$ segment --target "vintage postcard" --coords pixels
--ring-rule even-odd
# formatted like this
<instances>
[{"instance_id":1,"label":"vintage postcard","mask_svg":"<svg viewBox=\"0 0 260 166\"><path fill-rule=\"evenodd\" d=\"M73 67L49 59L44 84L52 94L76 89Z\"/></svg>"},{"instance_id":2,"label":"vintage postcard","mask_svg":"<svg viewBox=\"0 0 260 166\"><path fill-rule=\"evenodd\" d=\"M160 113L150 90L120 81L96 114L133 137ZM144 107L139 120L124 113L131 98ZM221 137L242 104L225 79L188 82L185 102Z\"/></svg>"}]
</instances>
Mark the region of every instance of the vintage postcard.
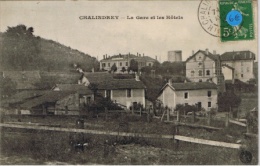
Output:
<instances>
[{"instance_id":1,"label":"vintage postcard","mask_svg":"<svg viewBox=\"0 0 260 166\"><path fill-rule=\"evenodd\" d=\"M258 142L258 5L256 0L176 0L172 1L0 1L0 132L0 165L10 164L65 165L228 165L252 164L257 165L259 161Z\"/></svg>"}]
</instances>

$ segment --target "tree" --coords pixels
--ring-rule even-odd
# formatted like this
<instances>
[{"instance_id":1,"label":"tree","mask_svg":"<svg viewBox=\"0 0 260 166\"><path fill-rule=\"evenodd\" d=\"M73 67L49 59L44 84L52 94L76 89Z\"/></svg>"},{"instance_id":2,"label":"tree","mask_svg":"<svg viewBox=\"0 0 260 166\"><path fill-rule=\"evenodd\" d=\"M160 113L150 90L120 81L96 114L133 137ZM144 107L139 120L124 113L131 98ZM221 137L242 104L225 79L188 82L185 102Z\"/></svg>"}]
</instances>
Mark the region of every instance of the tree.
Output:
<instances>
[{"instance_id":1,"label":"tree","mask_svg":"<svg viewBox=\"0 0 260 166\"><path fill-rule=\"evenodd\" d=\"M38 64L41 60L39 58L40 48L40 44L39 40L40 38L34 36L33 33L34 31L32 26L28 28L24 25L17 25L19 26L12 27L8 27L7 31L3 34L2 48L0 52L2 64L6 66L5 67L22 70L28 69L31 66L38 67L37 62Z\"/></svg>"},{"instance_id":2,"label":"tree","mask_svg":"<svg viewBox=\"0 0 260 166\"><path fill-rule=\"evenodd\" d=\"M218 101L219 111L227 112L231 111L234 115L235 114L237 113L233 111L234 106L235 107L238 107L239 106L241 102L241 98L238 96L233 92L223 92L225 93L220 93L218 96Z\"/></svg>"},{"instance_id":3,"label":"tree","mask_svg":"<svg viewBox=\"0 0 260 166\"><path fill-rule=\"evenodd\" d=\"M113 72L116 72L117 70L116 64L114 63L111 68L112 73Z\"/></svg>"},{"instance_id":4,"label":"tree","mask_svg":"<svg viewBox=\"0 0 260 166\"><path fill-rule=\"evenodd\" d=\"M138 72L138 62L136 60L132 59L130 62L129 70L132 70L134 72Z\"/></svg>"},{"instance_id":5,"label":"tree","mask_svg":"<svg viewBox=\"0 0 260 166\"><path fill-rule=\"evenodd\" d=\"M146 67L142 67L141 70L142 73L150 74L152 69L152 67L148 66L144 66Z\"/></svg>"},{"instance_id":6,"label":"tree","mask_svg":"<svg viewBox=\"0 0 260 166\"><path fill-rule=\"evenodd\" d=\"M124 73L126 70L126 68L124 67L122 67L121 71Z\"/></svg>"}]
</instances>

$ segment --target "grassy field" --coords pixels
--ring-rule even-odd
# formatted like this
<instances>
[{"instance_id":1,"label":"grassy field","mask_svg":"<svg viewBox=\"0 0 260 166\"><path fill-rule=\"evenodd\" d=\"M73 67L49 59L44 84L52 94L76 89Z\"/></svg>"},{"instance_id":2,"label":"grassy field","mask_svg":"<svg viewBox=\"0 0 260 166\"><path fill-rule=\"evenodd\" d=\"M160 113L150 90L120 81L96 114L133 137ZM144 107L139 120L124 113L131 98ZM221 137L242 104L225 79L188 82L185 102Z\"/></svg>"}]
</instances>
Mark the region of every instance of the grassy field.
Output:
<instances>
[{"instance_id":1,"label":"grassy field","mask_svg":"<svg viewBox=\"0 0 260 166\"><path fill-rule=\"evenodd\" d=\"M244 93L240 94L241 99L242 99L241 103L239 107L240 113L239 111L240 117L245 117L246 113L256 107L258 107L258 94L257 92L255 93Z\"/></svg>"},{"instance_id":2,"label":"grassy field","mask_svg":"<svg viewBox=\"0 0 260 166\"><path fill-rule=\"evenodd\" d=\"M1 132L1 164L37 164L56 163L79 164L231 164L235 165L239 164L243 164L239 159L239 154L240 150L234 149L215 147L184 142L180 142L178 147L173 140L135 138L105 136L97 135L41 131L9 129L5 129L4 136ZM139 116L113 115L109 120L105 121L101 115L99 118L85 117L84 128L89 129L117 131L124 131L140 133L165 134L173 134L173 124L167 124L162 122L158 119L152 119L152 122L148 123L145 116ZM246 131L245 127L232 125L219 131L208 131L204 129L198 129L181 126L179 127L180 135L233 143L240 141L245 144L249 142L253 147L257 147L257 141L247 140L243 135ZM20 117L21 122L17 122L19 117L10 117L6 116L5 122L13 122L25 124L31 124L36 123L52 125L59 125L63 127L75 128L75 123L78 117L54 116L44 117L34 117L26 116ZM84 152L76 151L74 146L77 141L84 142L88 142L88 147L86 147ZM258 159L257 150L253 150L253 159L252 164L256 164ZM119 122L127 122L128 127L119 128ZM224 127L223 122L215 123L211 124L219 127L219 123ZM196 121L197 124L204 122ZM106 139L109 143L104 143Z\"/></svg>"},{"instance_id":3,"label":"grassy field","mask_svg":"<svg viewBox=\"0 0 260 166\"><path fill-rule=\"evenodd\" d=\"M152 139L136 137L119 137L111 136L69 133L18 129L1 129L0 164L95 164L123 164L127 165L132 164L182 164L186 165L191 164L200 164L215 165L219 164L238 165L243 164L239 158L240 149L233 149L209 146L184 142L180 142L178 147L175 140L157 139ZM124 114L113 114L107 119L101 114L97 119L90 116L84 117L84 128L89 129L107 131L117 131L139 133L162 134L173 134L174 125L170 123L163 123L157 118L153 118L149 124L147 121L147 116L130 115ZM222 128L220 131L213 131L188 127L184 126L179 126L180 135L191 137L234 143L241 142L253 155L253 161L249 164L258 164L258 139L245 138L246 127L230 124L229 127L225 127L225 121L217 119L213 117L211 126ZM80 117L62 116L48 116L44 117L36 116L5 116L4 121L29 125L37 125L41 124L71 128L76 128L76 120ZM248 111L257 106L258 98L258 94L241 94L242 101L240 107L240 117L244 117ZM82 151L76 150L74 146L78 141L88 143L88 146ZM207 119L197 119L195 124L207 125ZM191 118L183 118L182 116L181 121L191 123ZM124 121L124 128L118 125Z\"/></svg>"}]
</instances>

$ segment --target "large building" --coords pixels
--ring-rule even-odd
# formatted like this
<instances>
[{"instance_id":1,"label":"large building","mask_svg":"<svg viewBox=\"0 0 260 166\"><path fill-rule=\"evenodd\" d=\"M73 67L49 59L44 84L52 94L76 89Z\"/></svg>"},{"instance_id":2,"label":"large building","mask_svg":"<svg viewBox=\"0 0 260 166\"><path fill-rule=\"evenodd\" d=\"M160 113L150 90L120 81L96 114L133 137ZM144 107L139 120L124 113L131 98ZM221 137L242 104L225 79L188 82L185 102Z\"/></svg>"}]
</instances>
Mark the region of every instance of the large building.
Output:
<instances>
[{"instance_id":1,"label":"large building","mask_svg":"<svg viewBox=\"0 0 260 166\"><path fill-rule=\"evenodd\" d=\"M137 53L137 55L134 55L129 53L129 54L124 55L118 54L120 55L116 55L109 57L111 56L104 55L103 59L100 62L100 69L101 69L105 70L110 71L112 66L115 64L117 68L117 72L121 72L125 69L126 71L127 69L130 65L130 61L133 59L138 62L138 68L141 69L142 67L149 66L153 66L154 62L158 61L148 56L144 56L144 54L142 55Z\"/></svg>"},{"instance_id":2,"label":"large building","mask_svg":"<svg viewBox=\"0 0 260 166\"><path fill-rule=\"evenodd\" d=\"M175 51L168 51L168 61L171 62L182 62L182 51L181 50L177 50Z\"/></svg>"},{"instance_id":3,"label":"large building","mask_svg":"<svg viewBox=\"0 0 260 166\"><path fill-rule=\"evenodd\" d=\"M221 58L222 66L225 66L233 69L234 71L233 75L233 79L238 79L241 81L246 82L250 80L251 79L255 78L254 73L253 67L254 67L255 54L249 51L234 51L232 52L226 52L223 54L222 54L220 58ZM227 72L222 71L225 77L226 80L230 79L230 74Z\"/></svg>"},{"instance_id":4,"label":"large building","mask_svg":"<svg viewBox=\"0 0 260 166\"><path fill-rule=\"evenodd\" d=\"M208 48L204 51L200 50L195 53L186 60L186 77L192 81L193 82L209 82L207 81L213 82L217 85L219 93L225 91L225 86L224 77L222 73L220 56L215 53L215 50L213 54L208 51Z\"/></svg>"}]
</instances>

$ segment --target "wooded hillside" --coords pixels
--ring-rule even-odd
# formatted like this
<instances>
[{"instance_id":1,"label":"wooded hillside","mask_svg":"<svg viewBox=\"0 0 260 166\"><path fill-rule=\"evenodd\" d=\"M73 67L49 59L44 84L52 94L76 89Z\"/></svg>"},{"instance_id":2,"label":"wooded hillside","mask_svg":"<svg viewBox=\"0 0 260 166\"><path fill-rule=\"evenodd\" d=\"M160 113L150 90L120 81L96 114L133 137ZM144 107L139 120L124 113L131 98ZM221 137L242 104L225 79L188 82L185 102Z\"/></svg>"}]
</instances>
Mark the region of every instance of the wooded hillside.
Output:
<instances>
[{"instance_id":1,"label":"wooded hillside","mask_svg":"<svg viewBox=\"0 0 260 166\"><path fill-rule=\"evenodd\" d=\"M8 27L5 33L0 33L0 70L40 70L44 71L59 70L70 70L73 68L73 64L76 64L86 71L91 71L92 68L99 69L99 64L96 58L92 57L89 55L54 41L45 39L38 36L37 37L33 35L33 28L29 26L29 28L24 25L19 25L15 27Z\"/></svg>"}]
</instances>

